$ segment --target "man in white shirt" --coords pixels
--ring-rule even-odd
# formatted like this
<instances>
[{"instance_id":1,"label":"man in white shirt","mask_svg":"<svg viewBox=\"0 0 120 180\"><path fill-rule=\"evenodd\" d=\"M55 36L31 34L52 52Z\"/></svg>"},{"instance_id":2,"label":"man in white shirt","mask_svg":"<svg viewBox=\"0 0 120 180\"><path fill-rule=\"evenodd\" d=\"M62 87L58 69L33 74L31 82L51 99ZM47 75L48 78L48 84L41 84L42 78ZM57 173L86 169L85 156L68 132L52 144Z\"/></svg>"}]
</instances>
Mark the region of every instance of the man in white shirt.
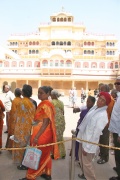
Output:
<instances>
[{"instance_id":1,"label":"man in white shirt","mask_svg":"<svg viewBox=\"0 0 120 180\"><path fill-rule=\"evenodd\" d=\"M115 102L111 116L109 128L109 131L113 133L113 138L115 147L119 147L120 149L120 77L119 75L116 79L116 82L114 84L117 91L117 98ZM120 150L115 150L115 159L116 167L112 167L114 168L112 169L116 171L118 176L116 177L112 177L108 180L120 180Z\"/></svg>"},{"instance_id":2,"label":"man in white shirt","mask_svg":"<svg viewBox=\"0 0 120 180\"><path fill-rule=\"evenodd\" d=\"M4 103L6 114L6 122L7 130L3 133L8 133L8 123L9 113L11 109L12 102L15 97L14 95L10 90L10 86L9 85L5 85L4 90L4 91L6 94L4 99Z\"/></svg>"},{"instance_id":3,"label":"man in white shirt","mask_svg":"<svg viewBox=\"0 0 120 180\"><path fill-rule=\"evenodd\" d=\"M79 126L78 128L79 130L77 137L77 138L85 140L91 142L97 143L99 142L99 138L102 133L102 131L108 122L108 118L106 110L108 105L111 101L111 98L108 92L101 92L99 97L97 101L97 105L90 109L86 116L84 118L82 122ZM77 140L80 142L79 147L79 157L81 168L83 172L86 179L89 180L96 180L96 175L95 177L94 169L92 163L92 159L93 159L98 147L99 146L95 145L84 142ZM82 178L81 175L77 175L81 178Z\"/></svg>"}]
</instances>

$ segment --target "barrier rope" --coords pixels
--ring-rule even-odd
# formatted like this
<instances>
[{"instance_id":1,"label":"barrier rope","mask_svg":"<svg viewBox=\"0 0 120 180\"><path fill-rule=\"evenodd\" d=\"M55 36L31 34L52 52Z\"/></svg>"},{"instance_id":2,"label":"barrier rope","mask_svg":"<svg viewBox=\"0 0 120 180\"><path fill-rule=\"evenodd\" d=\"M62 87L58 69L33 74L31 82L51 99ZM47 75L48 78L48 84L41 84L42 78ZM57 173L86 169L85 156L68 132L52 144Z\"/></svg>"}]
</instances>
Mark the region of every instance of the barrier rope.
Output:
<instances>
[{"instance_id":1,"label":"barrier rope","mask_svg":"<svg viewBox=\"0 0 120 180\"><path fill-rule=\"evenodd\" d=\"M58 141L60 142L46 144L37 146L28 146L20 148L0 148L0 152L2 150L24 150L30 148L36 148L50 146L57 144L59 144L64 143L69 141L78 140L82 142L84 142L95 145L107 148L115 150L120 150L120 148L119 147L115 147L101 144L92 142L78 138L74 137L76 138L72 138L62 141Z\"/></svg>"}]
</instances>

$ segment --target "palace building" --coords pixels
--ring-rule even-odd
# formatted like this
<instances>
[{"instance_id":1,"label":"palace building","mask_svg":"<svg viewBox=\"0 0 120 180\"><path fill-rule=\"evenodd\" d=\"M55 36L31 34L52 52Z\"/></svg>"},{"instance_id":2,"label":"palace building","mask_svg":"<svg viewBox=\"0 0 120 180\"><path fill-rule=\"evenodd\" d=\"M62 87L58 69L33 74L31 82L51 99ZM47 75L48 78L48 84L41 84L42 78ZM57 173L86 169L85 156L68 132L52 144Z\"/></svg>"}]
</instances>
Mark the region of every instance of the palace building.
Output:
<instances>
[{"instance_id":1,"label":"palace building","mask_svg":"<svg viewBox=\"0 0 120 180\"><path fill-rule=\"evenodd\" d=\"M13 90L17 87L22 87L22 85L26 83L32 85L33 89L33 93L36 94L39 87L43 85L49 85L63 93L68 96L69 89L72 87L76 87L79 95L81 88L93 90L97 88L100 83L110 84L110 87L113 88L113 84L115 79L119 74L119 69L120 65L119 58L118 49L117 45L118 41L115 36L116 35L88 33L83 23L75 23L73 15L62 10L62 11L54 14L50 16L50 23L41 23L38 28L37 32L29 34L15 34L10 36L7 43L7 47L0 47L0 85L1 89L4 84L10 84Z\"/></svg>"}]
</instances>

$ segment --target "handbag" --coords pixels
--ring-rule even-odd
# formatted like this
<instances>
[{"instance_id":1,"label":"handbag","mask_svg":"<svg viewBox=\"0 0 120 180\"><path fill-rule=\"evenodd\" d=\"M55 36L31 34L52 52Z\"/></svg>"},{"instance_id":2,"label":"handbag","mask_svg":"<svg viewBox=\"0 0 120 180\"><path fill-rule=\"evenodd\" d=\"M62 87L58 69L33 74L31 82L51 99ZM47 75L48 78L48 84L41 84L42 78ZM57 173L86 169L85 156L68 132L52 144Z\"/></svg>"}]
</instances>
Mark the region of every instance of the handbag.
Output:
<instances>
[{"instance_id":1,"label":"handbag","mask_svg":"<svg viewBox=\"0 0 120 180\"><path fill-rule=\"evenodd\" d=\"M36 170L38 169L40 160L42 153L42 151L36 148L28 148L25 150L25 154L23 159L22 164L23 165L29 168Z\"/></svg>"}]
</instances>

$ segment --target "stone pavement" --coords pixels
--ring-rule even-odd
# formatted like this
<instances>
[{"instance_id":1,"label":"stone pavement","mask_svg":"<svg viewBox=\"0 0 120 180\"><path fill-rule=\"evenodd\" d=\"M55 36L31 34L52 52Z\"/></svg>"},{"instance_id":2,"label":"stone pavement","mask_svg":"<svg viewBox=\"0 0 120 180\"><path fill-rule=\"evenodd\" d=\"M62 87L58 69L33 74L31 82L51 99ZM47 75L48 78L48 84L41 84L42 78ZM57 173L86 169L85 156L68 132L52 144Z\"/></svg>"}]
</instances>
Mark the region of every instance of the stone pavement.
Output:
<instances>
[{"instance_id":1,"label":"stone pavement","mask_svg":"<svg viewBox=\"0 0 120 180\"><path fill-rule=\"evenodd\" d=\"M17 169L15 164L13 164L11 156L11 153L7 151L2 151L2 154L0 154L0 180L18 180L23 177L25 177L26 171L20 170ZM67 154L65 159L59 160L53 160L52 180L69 180L69 175L70 159L69 152L70 154L71 145L71 141L69 141L65 143L66 148L66 152ZM64 133L64 138L66 139L70 139L72 135L71 134L71 130L75 128L79 117L79 113L75 114L74 115L72 111L73 109L68 107L69 103L68 98L67 96L63 97L60 97L60 99L64 102L65 108L65 115L66 125L66 129ZM94 164L97 180L107 180L112 176L116 176L116 174L113 170L112 168L114 167L114 155L110 155L110 157L109 162L106 163L102 165L98 165L96 162L97 159L94 160ZM75 162L75 176L74 180L80 180L79 176L78 178L78 173L81 173L80 168L77 162ZM5 123L4 123L3 138L3 147L5 146L6 138L7 136L4 132L6 129ZM80 98L78 98L77 104L80 105L79 102L80 102ZM37 180L44 180L44 179L39 177ZM36 99L38 98L36 97L32 97ZM1 98L2 100L3 96L3 94Z\"/></svg>"}]
</instances>

